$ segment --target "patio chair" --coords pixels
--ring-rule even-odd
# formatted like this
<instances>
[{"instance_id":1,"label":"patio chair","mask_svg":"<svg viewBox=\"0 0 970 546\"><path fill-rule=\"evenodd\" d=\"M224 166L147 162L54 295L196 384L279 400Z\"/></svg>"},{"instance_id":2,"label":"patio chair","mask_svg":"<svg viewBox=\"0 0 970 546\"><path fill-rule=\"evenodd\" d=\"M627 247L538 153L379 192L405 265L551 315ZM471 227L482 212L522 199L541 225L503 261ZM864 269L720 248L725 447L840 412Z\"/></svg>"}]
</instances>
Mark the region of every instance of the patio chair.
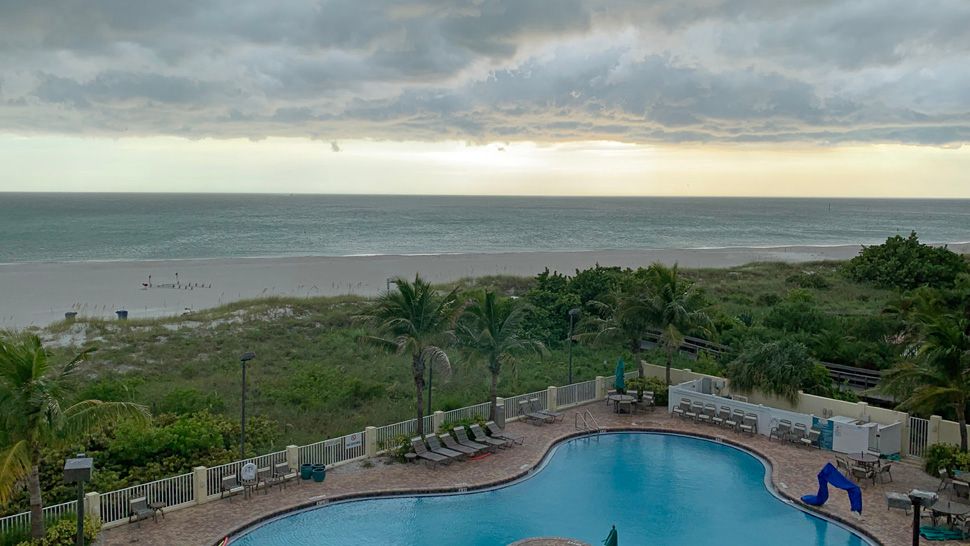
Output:
<instances>
[{"instance_id":1,"label":"patio chair","mask_svg":"<svg viewBox=\"0 0 970 546\"><path fill-rule=\"evenodd\" d=\"M772 428L769 434L769 442L773 437L783 441L787 440L791 432L792 423L787 420L780 420L776 426Z\"/></svg>"},{"instance_id":2,"label":"patio chair","mask_svg":"<svg viewBox=\"0 0 970 546\"><path fill-rule=\"evenodd\" d=\"M419 437L415 437L411 439L412 448L417 457L422 459L433 468L439 463L444 464L450 464L451 458L429 451L423 440Z\"/></svg>"},{"instance_id":3,"label":"patio chair","mask_svg":"<svg viewBox=\"0 0 970 546\"><path fill-rule=\"evenodd\" d=\"M529 402L525 400L519 401L520 416L530 423L538 426L551 421L549 421L550 417L546 415L536 413L532 411L529 406Z\"/></svg>"},{"instance_id":4,"label":"patio chair","mask_svg":"<svg viewBox=\"0 0 970 546\"><path fill-rule=\"evenodd\" d=\"M656 409L655 400L655 393L652 391L643 391L642 401L640 403L644 408L648 408L652 411Z\"/></svg>"},{"instance_id":5,"label":"patio chair","mask_svg":"<svg viewBox=\"0 0 970 546\"><path fill-rule=\"evenodd\" d=\"M803 437L799 439L800 444L809 447L815 446L817 449L821 449L820 444L820 431L815 428L808 430L807 436Z\"/></svg>"},{"instance_id":6,"label":"patio chair","mask_svg":"<svg viewBox=\"0 0 970 546\"><path fill-rule=\"evenodd\" d=\"M473 441L467 436L467 433L464 427L456 427L453 431L459 444L472 448L485 451L494 452L495 448L494 446L487 445Z\"/></svg>"},{"instance_id":7,"label":"patio chair","mask_svg":"<svg viewBox=\"0 0 970 546\"><path fill-rule=\"evenodd\" d=\"M745 414L744 419L739 427L740 433L748 433L752 435L752 436L758 433L758 419L756 415L752 414Z\"/></svg>"},{"instance_id":8,"label":"patio chair","mask_svg":"<svg viewBox=\"0 0 970 546\"><path fill-rule=\"evenodd\" d=\"M282 462L274 465L274 477L278 479L281 487L285 488L287 482L295 480L299 477L298 473L290 468L288 463ZM298 479L296 483L300 483Z\"/></svg>"},{"instance_id":9,"label":"patio chair","mask_svg":"<svg viewBox=\"0 0 970 546\"><path fill-rule=\"evenodd\" d=\"M473 424L468 427L472 434L474 441L503 448L508 448L512 447L512 441L489 437L481 427L477 424Z\"/></svg>"},{"instance_id":10,"label":"patio chair","mask_svg":"<svg viewBox=\"0 0 970 546\"><path fill-rule=\"evenodd\" d=\"M680 403L672 410L672 415L682 418L686 418L686 414L690 408L690 401L686 399L681 399Z\"/></svg>"},{"instance_id":11,"label":"patio chair","mask_svg":"<svg viewBox=\"0 0 970 546\"><path fill-rule=\"evenodd\" d=\"M743 412L739 410L730 411L728 418L726 418L724 422L724 426L733 430L738 430L740 425L743 421Z\"/></svg>"},{"instance_id":12,"label":"patio chair","mask_svg":"<svg viewBox=\"0 0 970 546\"><path fill-rule=\"evenodd\" d=\"M510 441L512 445L518 444L521 445L524 443L524 437L520 435L513 435L506 432L497 426L497 424L493 421L489 421L485 423L485 430L494 438L496 438Z\"/></svg>"},{"instance_id":13,"label":"patio chair","mask_svg":"<svg viewBox=\"0 0 970 546\"><path fill-rule=\"evenodd\" d=\"M227 475L222 478L220 482L220 498L224 498L229 497L232 503L232 497L244 492L244 487L238 483L237 476L233 474L231 475Z\"/></svg>"},{"instance_id":14,"label":"patio chair","mask_svg":"<svg viewBox=\"0 0 970 546\"><path fill-rule=\"evenodd\" d=\"M689 409L685 413L685 417L690 420L695 421L697 420L699 414L701 413L703 406L700 402L691 402Z\"/></svg>"},{"instance_id":15,"label":"patio chair","mask_svg":"<svg viewBox=\"0 0 970 546\"><path fill-rule=\"evenodd\" d=\"M257 476L256 491L263 489L266 494L268 494L268 489L274 485L280 484L280 481L275 477L271 467L262 467L257 470Z\"/></svg>"},{"instance_id":16,"label":"patio chair","mask_svg":"<svg viewBox=\"0 0 970 546\"><path fill-rule=\"evenodd\" d=\"M140 497L129 500L129 523L136 522L140 527L140 521L151 518L157 523L157 519L154 510L148 507L146 497Z\"/></svg>"},{"instance_id":17,"label":"patio chair","mask_svg":"<svg viewBox=\"0 0 970 546\"><path fill-rule=\"evenodd\" d=\"M717 414L712 417L712 424L719 427L723 427L725 420L730 419L730 410L726 406L722 406L718 411Z\"/></svg>"},{"instance_id":18,"label":"patio chair","mask_svg":"<svg viewBox=\"0 0 970 546\"><path fill-rule=\"evenodd\" d=\"M792 428L788 439L793 443L800 443L807 435L807 428L804 424L800 423L795 423Z\"/></svg>"},{"instance_id":19,"label":"patio chair","mask_svg":"<svg viewBox=\"0 0 970 546\"><path fill-rule=\"evenodd\" d=\"M850 469L851 476L860 482L860 486L862 485L861 480L871 480L874 486L876 482L876 474L874 468L868 467L852 466Z\"/></svg>"},{"instance_id":20,"label":"patio chair","mask_svg":"<svg viewBox=\"0 0 970 546\"><path fill-rule=\"evenodd\" d=\"M955 496L960 499L970 499L970 484L964 481L958 480L952 480L952 486Z\"/></svg>"},{"instance_id":21,"label":"patio chair","mask_svg":"<svg viewBox=\"0 0 970 546\"><path fill-rule=\"evenodd\" d=\"M712 404L707 404L702 407L700 411L697 415L697 422L704 423L711 424L715 413L715 406Z\"/></svg>"},{"instance_id":22,"label":"patio chair","mask_svg":"<svg viewBox=\"0 0 970 546\"><path fill-rule=\"evenodd\" d=\"M564 413L543 409L542 409L540 404L538 398L529 398L529 403L533 412L543 415L549 416L552 419L549 422L553 423L557 421L562 421L564 417Z\"/></svg>"},{"instance_id":23,"label":"patio chair","mask_svg":"<svg viewBox=\"0 0 970 546\"><path fill-rule=\"evenodd\" d=\"M839 455L835 455L836 465L837 469L844 474L848 474L850 466L848 463L847 459Z\"/></svg>"},{"instance_id":24,"label":"patio chair","mask_svg":"<svg viewBox=\"0 0 970 546\"><path fill-rule=\"evenodd\" d=\"M466 457L467 453L454 450L442 446L434 434L429 434L425 436L425 440L430 451L437 454L447 457L450 459L459 460Z\"/></svg>"},{"instance_id":25,"label":"patio chair","mask_svg":"<svg viewBox=\"0 0 970 546\"><path fill-rule=\"evenodd\" d=\"M889 480L887 481L892 482L893 480L891 472L892 463L888 461L881 461L876 471L881 483L885 483L885 477L888 476ZM970 489L967 490L970 491Z\"/></svg>"},{"instance_id":26,"label":"patio chair","mask_svg":"<svg viewBox=\"0 0 970 546\"><path fill-rule=\"evenodd\" d=\"M448 433L443 433L438 435L430 434L426 436L426 440L431 451L448 456L448 451L458 453L467 456L476 454L477 450L464 446L458 445Z\"/></svg>"},{"instance_id":27,"label":"patio chair","mask_svg":"<svg viewBox=\"0 0 970 546\"><path fill-rule=\"evenodd\" d=\"M945 490L949 485L951 479L947 470L945 469L940 469L939 473L941 480L937 488L937 492L941 492Z\"/></svg>"}]
</instances>

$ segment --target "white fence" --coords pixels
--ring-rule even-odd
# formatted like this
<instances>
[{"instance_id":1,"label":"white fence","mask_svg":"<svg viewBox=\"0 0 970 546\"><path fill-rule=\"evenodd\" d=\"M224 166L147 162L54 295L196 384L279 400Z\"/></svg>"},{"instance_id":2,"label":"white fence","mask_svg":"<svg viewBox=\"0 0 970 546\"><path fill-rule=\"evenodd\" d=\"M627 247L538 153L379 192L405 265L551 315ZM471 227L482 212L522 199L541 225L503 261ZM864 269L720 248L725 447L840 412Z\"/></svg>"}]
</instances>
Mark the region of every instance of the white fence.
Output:
<instances>
[{"instance_id":1,"label":"white fence","mask_svg":"<svg viewBox=\"0 0 970 546\"><path fill-rule=\"evenodd\" d=\"M30 522L30 512L26 512L0 518L0 534L16 532L21 532L25 533L29 532ZM76 514L76 500L46 507L43 509L44 519L48 521L53 521L70 514Z\"/></svg>"},{"instance_id":2,"label":"white fence","mask_svg":"<svg viewBox=\"0 0 970 546\"><path fill-rule=\"evenodd\" d=\"M487 419L489 417L491 408L491 402L485 402L480 404L448 411L444 413L444 418L443 423L453 423L468 419L472 419L479 417Z\"/></svg>"},{"instance_id":3,"label":"white fence","mask_svg":"<svg viewBox=\"0 0 970 546\"><path fill-rule=\"evenodd\" d=\"M206 469L206 482L207 486L206 495L211 496L219 495L221 491L221 482L224 477L234 475L238 477L242 466L252 461L258 468L271 467L276 463L286 462L286 451L284 450L221 465Z\"/></svg>"},{"instance_id":4,"label":"white fence","mask_svg":"<svg viewBox=\"0 0 970 546\"><path fill-rule=\"evenodd\" d=\"M908 449L909 447L908 455L915 457L923 457L928 443L929 435L929 420L916 417L909 417L909 423L910 435Z\"/></svg>"},{"instance_id":5,"label":"white fence","mask_svg":"<svg viewBox=\"0 0 970 546\"><path fill-rule=\"evenodd\" d=\"M596 379L584 382L578 383L557 388L556 393L556 404L557 408L563 408L572 406L594 400L596 397Z\"/></svg>"},{"instance_id":6,"label":"white fence","mask_svg":"<svg viewBox=\"0 0 970 546\"><path fill-rule=\"evenodd\" d=\"M548 389L536 392L523 394L505 399L504 403L506 420L510 420L517 419L527 411L531 411L531 406L530 401L533 399L538 399L538 405L540 409L548 409ZM524 401L526 404L519 404Z\"/></svg>"},{"instance_id":7,"label":"white fence","mask_svg":"<svg viewBox=\"0 0 970 546\"><path fill-rule=\"evenodd\" d=\"M331 465L365 457L365 448L363 438L365 433L359 432L305 446L299 447L299 456L300 464L320 464Z\"/></svg>"},{"instance_id":8,"label":"white fence","mask_svg":"<svg viewBox=\"0 0 970 546\"><path fill-rule=\"evenodd\" d=\"M130 500L141 497L146 497L147 503L164 502L169 510L186 505L195 503L195 497L193 473L187 473L181 475L123 489L100 495L100 513L102 522L106 524L114 523L128 518L130 510L129 505Z\"/></svg>"}]
</instances>

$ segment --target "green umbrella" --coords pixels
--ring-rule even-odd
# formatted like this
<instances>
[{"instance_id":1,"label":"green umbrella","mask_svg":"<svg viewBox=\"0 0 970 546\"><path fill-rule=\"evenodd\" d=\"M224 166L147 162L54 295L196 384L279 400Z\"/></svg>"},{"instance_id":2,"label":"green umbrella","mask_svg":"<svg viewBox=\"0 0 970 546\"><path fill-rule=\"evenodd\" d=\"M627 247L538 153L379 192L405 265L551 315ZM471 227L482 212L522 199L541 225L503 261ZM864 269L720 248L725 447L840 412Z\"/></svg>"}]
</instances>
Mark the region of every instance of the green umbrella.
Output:
<instances>
[{"instance_id":1,"label":"green umbrella","mask_svg":"<svg viewBox=\"0 0 970 546\"><path fill-rule=\"evenodd\" d=\"M614 525L611 530L607 538L602 542L606 546L618 546L618 537L617 532Z\"/></svg>"},{"instance_id":2,"label":"green umbrella","mask_svg":"<svg viewBox=\"0 0 970 546\"><path fill-rule=\"evenodd\" d=\"M614 385L618 392L623 392L625 389L625 384L624 371L625 367L624 362L622 358L619 358L617 364L615 374L615 385Z\"/></svg>"}]
</instances>

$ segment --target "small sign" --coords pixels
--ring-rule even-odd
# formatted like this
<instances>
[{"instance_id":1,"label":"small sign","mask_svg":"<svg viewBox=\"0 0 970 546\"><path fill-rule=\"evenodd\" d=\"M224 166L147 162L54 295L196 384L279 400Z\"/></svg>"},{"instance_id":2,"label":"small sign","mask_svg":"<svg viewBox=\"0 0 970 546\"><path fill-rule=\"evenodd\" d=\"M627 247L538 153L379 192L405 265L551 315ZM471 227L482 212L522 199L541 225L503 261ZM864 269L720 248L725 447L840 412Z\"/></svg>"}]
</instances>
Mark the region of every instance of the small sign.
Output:
<instances>
[{"instance_id":1,"label":"small sign","mask_svg":"<svg viewBox=\"0 0 970 546\"><path fill-rule=\"evenodd\" d=\"M362 445L363 435L362 433L355 433L347 436L345 440L345 448L348 449L359 447Z\"/></svg>"},{"instance_id":2,"label":"small sign","mask_svg":"<svg viewBox=\"0 0 970 546\"><path fill-rule=\"evenodd\" d=\"M249 462L242 466L240 472L240 479L244 482L248 482L255 481L257 476L257 467L255 463Z\"/></svg>"}]
</instances>

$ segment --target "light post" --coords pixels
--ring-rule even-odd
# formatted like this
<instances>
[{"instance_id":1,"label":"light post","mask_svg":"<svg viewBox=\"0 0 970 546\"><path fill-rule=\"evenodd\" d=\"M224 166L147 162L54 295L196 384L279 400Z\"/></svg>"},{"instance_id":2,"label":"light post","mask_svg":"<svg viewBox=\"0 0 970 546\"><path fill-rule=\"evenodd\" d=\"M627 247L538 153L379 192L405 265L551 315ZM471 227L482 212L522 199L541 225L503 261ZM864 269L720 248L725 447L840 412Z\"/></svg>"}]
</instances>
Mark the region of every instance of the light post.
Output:
<instances>
[{"instance_id":1,"label":"light post","mask_svg":"<svg viewBox=\"0 0 970 546\"><path fill-rule=\"evenodd\" d=\"M93 459L85 457L83 453L79 453L76 458L67 459L64 466L64 479L66 483L71 484L77 483L77 502L76 506L77 518L77 525L76 546L84 546L84 482L91 481L93 470Z\"/></svg>"},{"instance_id":2,"label":"light post","mask_svg":"<svg viewBox=\"0 0 970 546\"><path fill-rule=\"evenodd\" d=\"M241 427L240 450L240 459L245 458L244 452L245 438L246 410L246 368L247 362L255 358L255 353L250 351L243 354L240 358L242 369L242 387L241 410Z\"/></svg>"},{"instance_id":3,"label":"light post","mask_svg":"<svg viewBox=\"0 0 970 546\"><path fill-rule=\"evenodd\" d=\"M912 546L919 546L920 538L920 512L922 507L931 507L938 497L936 493L914 489L907 493L913 506L913 518L912 541Z\"/></svg>"},{"instance_id":4,"label":"light post","mask_svg":"<svg viewBox=\"0 0 970 546\"><path fill-rule=\"evenodd\" d=\"M574 323L580 314L581 312L579 308L573 308L568 311L570 322L568 342L568 380L567 384L573 384L572 361L573 336L574 334Z\"/></svg>"}]
</instances>

